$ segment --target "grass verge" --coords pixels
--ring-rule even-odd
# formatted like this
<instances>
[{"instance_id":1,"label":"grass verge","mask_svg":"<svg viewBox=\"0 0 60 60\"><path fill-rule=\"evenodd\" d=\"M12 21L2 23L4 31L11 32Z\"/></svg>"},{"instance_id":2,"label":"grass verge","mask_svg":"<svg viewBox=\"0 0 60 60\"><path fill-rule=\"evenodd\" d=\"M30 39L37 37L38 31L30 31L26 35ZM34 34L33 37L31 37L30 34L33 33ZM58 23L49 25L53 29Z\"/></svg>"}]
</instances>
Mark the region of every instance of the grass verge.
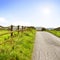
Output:
<instances>
[{"instance_id":1,"label":"grass verge","mask_svg":"<svg viewBox=\"0 0 60 60\"><path fill-rule=\"evenodd\" d=\"M30 29L30 31L26 31L22 33L21 33L15 37L13 38L11 38L7 41L9 42L3 43L5 44L0 45L0 60L31 60L31 59L33 48L35 35L35 29Z\"/></svg>"},{"instance_id":2,"label":"grass verge","mask_svg":"<svg viewBox=\"0 0 60 60\"><path fill-rule=\"evenodd\" d=\"M60 37L60 31L53 30L49 30L47 31L53 34L58 37Z\"/></svg>"}]
</instances>

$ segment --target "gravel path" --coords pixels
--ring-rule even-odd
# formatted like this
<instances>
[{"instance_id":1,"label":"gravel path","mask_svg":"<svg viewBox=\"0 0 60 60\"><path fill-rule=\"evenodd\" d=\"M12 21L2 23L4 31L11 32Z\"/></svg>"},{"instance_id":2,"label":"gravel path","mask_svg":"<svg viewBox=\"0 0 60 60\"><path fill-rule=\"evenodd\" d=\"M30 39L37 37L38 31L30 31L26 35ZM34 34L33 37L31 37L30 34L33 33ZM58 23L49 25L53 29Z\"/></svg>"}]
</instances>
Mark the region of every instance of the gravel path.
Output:
<instances>
[{"instance_id":1,"label":"gravel path","mask_svg":"<svg viewBox=\"0 0 60 60\"><path fill-rule=\"evenodd\" d=\"M35 43L34 48L32 59L33 60L60 60L60 38L59 38L55 36L50 33L46 32L37 32L36 35Z\"/></svg>"}]
</instances>

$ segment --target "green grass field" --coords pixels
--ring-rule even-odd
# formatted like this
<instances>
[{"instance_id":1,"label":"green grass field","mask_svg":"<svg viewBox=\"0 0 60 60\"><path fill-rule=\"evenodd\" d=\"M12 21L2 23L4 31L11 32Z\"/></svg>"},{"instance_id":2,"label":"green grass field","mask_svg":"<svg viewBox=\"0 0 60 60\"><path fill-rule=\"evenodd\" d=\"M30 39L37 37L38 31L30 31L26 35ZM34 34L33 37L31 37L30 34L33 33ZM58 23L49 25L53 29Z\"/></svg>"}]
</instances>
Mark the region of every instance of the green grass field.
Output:
<instances>
[{"instance_id":1,"label":"green grass field","mask_svg":"<svg viewBox=\"0 0 60 60\"><path fill-rule=\"evenodd\" d=\"M60 37L60 31L52 30L47 31L53 34L58 37Z\"/></svg>"},{"instance_id":2,"label":"green grass field","mask_svg":"<svg viewBox=\"0 0 60 60\"><path fill-rule=\"evenodd\" d=\"M0 30L0 34L3 34L9 32L8 30Z\"/></svg>"},{"instance_id":3,"label":"green grass field","mask_svg":"<svg viewBox=\"0 0 60 60\"><path fill-rule=\"evenodd\" d=\"M22 34L21 31L18 36L18 32L16 36L11 38L10 37L8 38L8 36L10 36L9 34L0 37L0 44L2 42L2 44L0 45L0 60L31 60L31 57L32 57L32 52L33 52L33 45L34 45L35 32L36 32L35 29L30 29L29 31L24 31ZM0 30L1 34L3 33ZM4 34L5 32L3 31ZM7 31L6 31L7 32ZM6 41L6 42L5 41ZM5 42L5 43L4 42Z\"/></svg>"}]
</instances>

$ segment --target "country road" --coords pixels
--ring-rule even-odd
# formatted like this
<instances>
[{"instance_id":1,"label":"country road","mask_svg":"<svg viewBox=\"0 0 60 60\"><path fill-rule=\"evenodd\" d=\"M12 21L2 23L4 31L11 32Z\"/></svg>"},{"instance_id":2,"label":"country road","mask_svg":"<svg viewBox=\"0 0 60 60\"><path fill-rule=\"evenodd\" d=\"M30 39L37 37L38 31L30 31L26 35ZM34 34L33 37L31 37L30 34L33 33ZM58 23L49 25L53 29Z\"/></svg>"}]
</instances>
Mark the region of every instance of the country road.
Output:
<instances>
[{"instance_id":1,"label":"country road","mask_svg":"<svg viewBox=\"0 0 60 60\"><path fill-rule=\"evenodd\" d=\"M33 53L32 60L60 60L60 38L59 38L55 36L50 33L46 32L38 32L37 31L36 36L34 47Z\"/></svg>"}]
</instances>

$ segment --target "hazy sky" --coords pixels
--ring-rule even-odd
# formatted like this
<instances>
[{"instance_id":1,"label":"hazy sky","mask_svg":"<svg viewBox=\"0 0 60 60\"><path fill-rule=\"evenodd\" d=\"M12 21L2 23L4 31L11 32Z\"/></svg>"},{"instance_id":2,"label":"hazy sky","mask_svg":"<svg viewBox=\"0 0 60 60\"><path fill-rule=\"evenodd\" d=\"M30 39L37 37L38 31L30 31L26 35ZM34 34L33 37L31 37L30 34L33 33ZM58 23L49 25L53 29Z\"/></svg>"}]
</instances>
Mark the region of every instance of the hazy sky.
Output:
<instances>
[{"instance_id":1,"label":"hazy sky","mask_svg":"<svg viewBox=\"0 0 60 60\"><path fill-rule=\"evenodd\" d=\"M51 27L59 27L60 25L60 0L0 0L0 25L6 26L9 25L13 24L14 25L31 25L36 26Z\"/></svg>"}]
</instances>

